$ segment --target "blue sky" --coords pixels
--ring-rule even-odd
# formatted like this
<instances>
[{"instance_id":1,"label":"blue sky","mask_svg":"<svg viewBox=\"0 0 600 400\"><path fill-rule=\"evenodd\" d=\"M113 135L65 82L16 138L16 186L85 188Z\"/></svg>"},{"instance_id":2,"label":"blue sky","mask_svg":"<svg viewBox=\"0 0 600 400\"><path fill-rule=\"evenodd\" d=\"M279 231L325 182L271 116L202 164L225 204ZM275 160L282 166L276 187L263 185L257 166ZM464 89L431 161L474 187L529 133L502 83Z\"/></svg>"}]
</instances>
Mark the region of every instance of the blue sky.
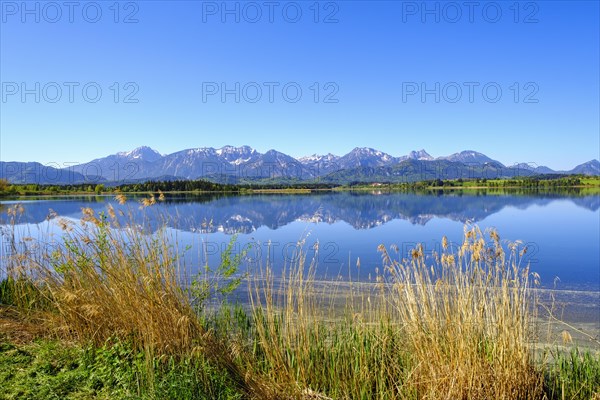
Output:
<instances>
[{"instance_id":1,"label":"blue sky","mask_svg":"<svg viewBox=\"0 0 600 400\"><path fill-rule=\"evenodd\" d=\"M397 156L422 147L435 157L471 148L507 164L526 161L564 170L600 156L599 98L599 2L481 2L471 10L461 2L346 1L330 2L279 2L271 7L265 2L142 1L134 2L75 2L71 10L63 2L1 1L0 45L1 116L0 157L1 161L81 162L147 144L165 154L186 148L246 144L262 152L274 148L294 156L330 152L341 155L358 146L373 147Z\"/></svg>"}]
</instances>

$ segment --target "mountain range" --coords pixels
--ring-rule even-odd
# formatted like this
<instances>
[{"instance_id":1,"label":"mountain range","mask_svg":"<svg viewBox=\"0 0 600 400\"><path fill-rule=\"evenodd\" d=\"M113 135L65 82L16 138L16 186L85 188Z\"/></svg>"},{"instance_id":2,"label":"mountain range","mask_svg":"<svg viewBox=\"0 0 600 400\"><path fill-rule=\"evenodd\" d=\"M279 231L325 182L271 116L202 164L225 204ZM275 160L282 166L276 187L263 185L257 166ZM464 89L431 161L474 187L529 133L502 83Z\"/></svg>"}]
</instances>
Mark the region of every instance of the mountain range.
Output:
<instances>
[{"instance_id":1,"label":"mountain range","mask_svg":"<svg viewBox=\"0 0 600 400\"><path fill-rule=\"evenodd\" d=\"M34 162L0 162L0 178L8 179L12 183L64 184L85 183L120 183L153 180L178 180L205 179L222 183L314 182L337 183L362 182L408 182L430 179L508 178L547 174L569 174L600 175L600 161L592 160L579 165L568 171L556 171L548 167L525 163L508 166L477 151L467 150L445 156L435 158L422 149L397 157L372 148L358 147L343 156L315 154L297 159L276 150L261 153L248 146L227 146L217 149L209 147L188 149L164 155L149 147L143 146L130 151L120 152L67 168L59 168Z\"/></svg>"}]
</instances>

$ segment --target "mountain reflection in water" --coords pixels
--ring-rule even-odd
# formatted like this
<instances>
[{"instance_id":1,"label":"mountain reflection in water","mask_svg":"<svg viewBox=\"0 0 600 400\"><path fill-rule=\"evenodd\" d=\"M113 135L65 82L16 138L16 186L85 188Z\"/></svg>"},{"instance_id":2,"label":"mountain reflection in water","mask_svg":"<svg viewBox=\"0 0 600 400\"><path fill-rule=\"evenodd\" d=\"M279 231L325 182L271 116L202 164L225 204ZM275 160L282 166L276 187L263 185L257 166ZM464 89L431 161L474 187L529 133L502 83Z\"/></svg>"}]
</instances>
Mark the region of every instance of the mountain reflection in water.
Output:
<instances>
[{"instance_id":1,"label":"mountain reflection in water","mask_svg":"<svg viewBox=\"0 0 600 400\"><path fill-rule=\"evenodd\" d=\"M167 197L165 201L146 209L140 209L138 202L141 198L136 196L125 205L119 205L111 196L81 196L53 199L44 199L21 202L26 210L19 223L39 224L47 219L50 209L60 216L78 219L81 215L81 207L89 207L98 213L106 210L107 203L126 212L130 212L137 224L145 221L153 231L164 223L180 230L205 233L222 232L229 234L253 232L264 226L274 230L296 221L317 222L331 224L342 221L357 229L370 229L387 223L393 220L405 220L415 225L425 225L436 217L462 222L480 222L508 207L523 209L533 206L545 206L556 200L566 200L591 211L597 211L600 207L600 196L594 195L577 197L555 194L529 196L508 194L495 194L437 193L428 195L412 193L364 193L348 192L328 193L306 195L266 194L234 196L213 194L207 195ZM12 202L0 203L0 224L7 224L6 209Z\"/></svg>"}]
</instances>

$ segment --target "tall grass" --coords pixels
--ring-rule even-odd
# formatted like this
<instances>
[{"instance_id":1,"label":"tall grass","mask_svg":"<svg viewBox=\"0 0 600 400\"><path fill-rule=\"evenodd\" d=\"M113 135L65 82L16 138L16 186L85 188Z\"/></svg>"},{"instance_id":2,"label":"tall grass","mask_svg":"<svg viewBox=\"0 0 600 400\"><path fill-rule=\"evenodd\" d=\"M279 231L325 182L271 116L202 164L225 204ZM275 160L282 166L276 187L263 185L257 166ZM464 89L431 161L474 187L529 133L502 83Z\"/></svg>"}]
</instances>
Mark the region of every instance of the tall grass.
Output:
<instances>
[{"instance_id":1,"label":"tall grass","mask_svg":"<svg viewBox=\"0 0 600 400\"><path fill-rule=\"evenodd\" d=\"M281 277L276 278L270 266L254 271L249 287L252 315L255 322L254 357L262 362L249 367L256 369L280 388L281 392L291 397L324 398L386 398L393 386L384 372L386 368L386 355L401 356L400 348L387 352L383 350L398 339L395 331L389 330L385 323L372 325L366 321L360 321L354 303L362 303L360 298L366 293L354 294L341 284L338 288L334 282L320 287L314 279L317 266L318 252L307 266L303 244L299 243L293 258L296 262L287 266ZM376 309L364 314L373 323L376 319ZM395 366L403 360L397 358ZM355 305L365 311L365 307Z\"/></svg>"},{"instance_id":2,"label":"tall grass","mask_svg":"<svg viewBox=\"0 0 600 400\"><path fill-rule=\"evenodd\" d=\"M506 254L496 231L489 232L489 242L477 227L465 228L464 242L456 252L450 250L444 237L441 255L428 263L420 247L413 250L411 260L396 261L382 248L385 265L390 274L390 300L395 317L400 324L413 365L411 381L419 397L433 397L442 394L448 398L521 398L536 397L541 391L541 376L535 371L530 345L534 338L532 309L534 310L529 270L518 265L515 246Z\"/></svg>"},{"instance_id":3,"label":"tall grass","mask_svg":"<svg viewBox=\"0 0 600 400\"><path fill-rule=\"evenodd\" d=\"M207 297L203 291L212 289L203 285L191 295L184 280L187 276L186 268L172 238L163 229L153 233L146 232L143 226L134 223L131 214L128 224L120 223L127 216L108 205L106 213L97 214L89 208L83 208L81 221L56 218L62 232L60 242L55 246L38 246L35 252L17 252L6 259L8 278L2 293L4 297L22 308L28 298L42 299L51 305L51 310L43 309L48 328L54 335L96 345L100 347L114 340L130 343L133 349L145 353L148 364L148 381L153 382L152 372L156 369L151 364L156 357L173 357L183 359L200 355L230 372L232 381L240 391L249 391L248 386L255 385L252 377L244 375L234 363L228 343L217 340L214 334L203 325L198 313ZM152 206L155 202L153 197L143 201L142 207ZM230 272L226 265L223 271Z\"/></svg>"},{"instance_id":4,"label":"tall grass","mask_svg":"<svg viewBox=\"0 0 600 400\"><path fill-rule=\"evenodd\" d=\"M312 262L305 268L305 257L300 253L298 264L289 268L277 287L270 268L263 270L253 282L251 297L260 351L272 379L291 392L299 388L311 392L324 393L335 398L370 398L389 399L412 398L537 398L542 392L542 377L536 369L529 344L533 339L530 271L517 265L516 245L507 257L496 232L490 232L490 241L486 242L483 234L476 226L466 230L463 244L456 252L449 249L445 240L442 254L428 262L421 248L413 249L411 260L394 260L387 250L380 246L386 271L377 277L378 283L368 291L337 293L333 297L346 296L346 307L341 318L338 311L324 309L323 304L331 301L317 292L313 277L316 265Z\"/></svg>"},{"instance_id":5,"label":"tall grass","mask_svg":"<svg viewBox=\"0 0 600 400\"><path fill-rule=\"evenodd\" d=\"M134 225L121 229L113 208L109 206L107 215L95 215L92 209L83 209L83 218L79 224L66 220L58 221L63 230L62 244L48 250L42 258L29 258L24 261L29 265L20 265L21 270L26 269L57 309L55 316L56 327L65 333L100 344L112 337L131 337L138 346L157 353L179 353L190 349L194 339L202 334L180 279L181 267L176 253L164 234L147 235Z\"/></svg>"}]
</instances>

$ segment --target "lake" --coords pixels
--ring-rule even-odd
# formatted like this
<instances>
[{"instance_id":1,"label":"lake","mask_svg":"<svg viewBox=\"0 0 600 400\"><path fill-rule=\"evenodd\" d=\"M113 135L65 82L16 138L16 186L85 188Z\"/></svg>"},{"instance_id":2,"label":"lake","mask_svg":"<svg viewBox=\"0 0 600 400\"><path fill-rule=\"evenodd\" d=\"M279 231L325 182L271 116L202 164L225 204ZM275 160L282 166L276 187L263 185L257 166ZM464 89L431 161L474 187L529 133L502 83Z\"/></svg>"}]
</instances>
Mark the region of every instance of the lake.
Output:
<instances>
[{"instance_id":1,"label":"lake","mask_svg":"<svg viewBox=\"0 0 600 400\"><path fill-rule=\"evenodd\" d=\"M521 240L519 248L528 247L520 262L540 274L543 287L571 290L600 291L600 196L519 191L512 192L484 191L474 193L458 191L418 193L358 192L322 192L310 194L197 195L168 196L165 201L141 210L137 201L142 197L133 199L124 205L119 205L112 196L85 196L34 198L0 201L0 225L6 233L8 221L7 208L18 201L24 206L24 214L19 218L16 228L22 235L57 234L56 222L46 220L50 209L63 218L78 220L81 216L81 207L89 207L98 212L105 211L108 203L132 213L136 223L145 224L151 232L166 223L170 234L176 235L179 248L191 247L188 263L194 271L207 258L212 265L217 264L221 252L236 234L236 252L248 243L252 245L248 253L249 262L268 259L277 271L294 259L294 248L299 240L304 240L308 258L316 257L318 264L318 276L369 281L381 267L381 255L377 250L378 245L396 246L404 257L418 243L422 243L426 254L441 250L441 239L445 234L453 247L462 242L464 224L470 221L479 225L481 229L496 228L503 241ZM314 245L318 240L319 250L315 257Z\"/></svg>"}]
</instances>

